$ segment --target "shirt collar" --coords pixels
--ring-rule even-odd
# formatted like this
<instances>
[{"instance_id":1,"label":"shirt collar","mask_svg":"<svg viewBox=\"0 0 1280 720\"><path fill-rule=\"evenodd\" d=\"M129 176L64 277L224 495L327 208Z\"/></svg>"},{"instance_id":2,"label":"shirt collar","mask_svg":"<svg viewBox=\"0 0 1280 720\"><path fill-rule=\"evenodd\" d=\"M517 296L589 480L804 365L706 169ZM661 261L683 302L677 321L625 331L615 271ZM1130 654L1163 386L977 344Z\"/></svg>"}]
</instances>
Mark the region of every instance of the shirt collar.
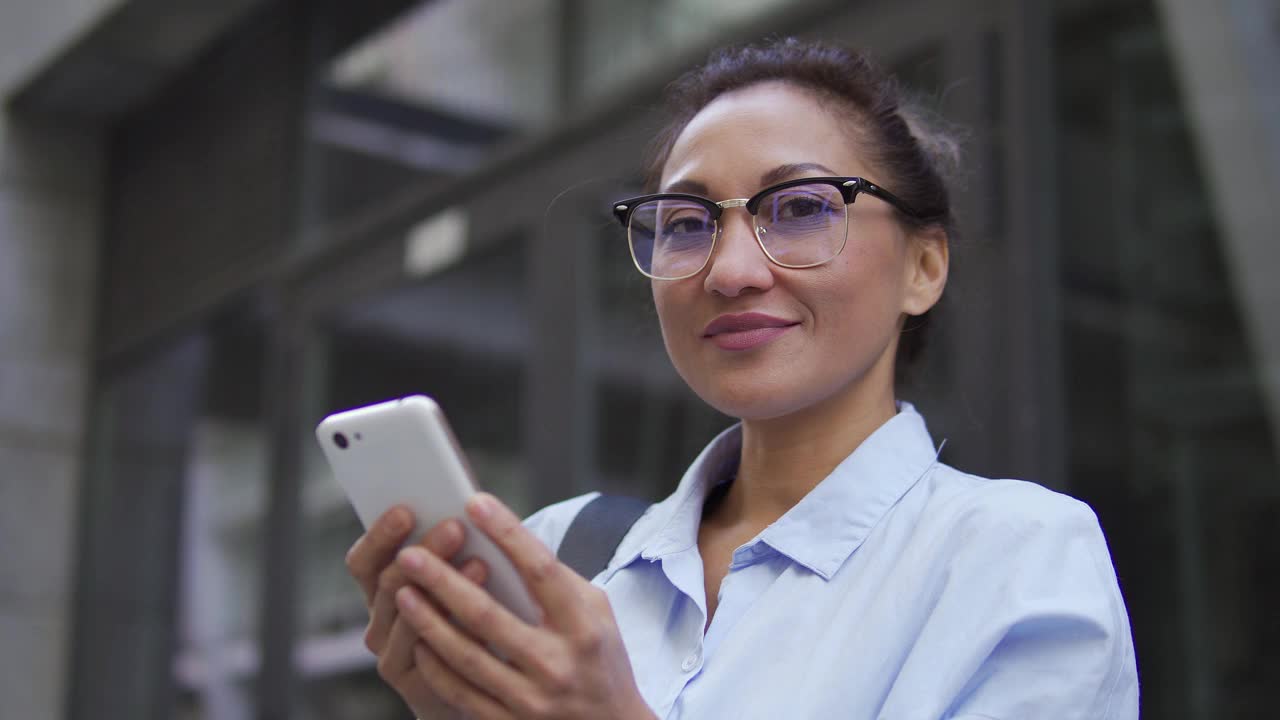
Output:
<instances>
[{"instance_id":1,"label":"shirt collar","mask_svg":"<svg viewBox=\"0 0 1280 720\"><path fill-rule=\"evenodd\" d=\"M899 412L870 435L803 499L758 536L769 546L828 580L860 545L888 511L935 462L938 457L923 419L910 403L899 402ZM704 500L713 486L728 481L740 457L741 425L735 424L717 436L695 459L670 497L653 506L637 523L617 552L605 579L640 556L652 561L691 549L696 543Z\"/></svg>"}]
</instances>

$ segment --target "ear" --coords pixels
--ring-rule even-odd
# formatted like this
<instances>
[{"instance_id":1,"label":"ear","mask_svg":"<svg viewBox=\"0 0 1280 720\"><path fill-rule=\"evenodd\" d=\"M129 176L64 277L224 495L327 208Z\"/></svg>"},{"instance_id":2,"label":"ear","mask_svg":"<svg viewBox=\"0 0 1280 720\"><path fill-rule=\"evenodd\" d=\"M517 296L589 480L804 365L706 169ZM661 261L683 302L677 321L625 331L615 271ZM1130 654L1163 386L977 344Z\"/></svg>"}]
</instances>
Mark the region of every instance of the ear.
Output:
<instances>
[{"instance_id":1,"label":"ear","mask_svg":"<svg viewBox=\"0 0 1280 720\"><path fill-rule=\"evenodd\" d=\"M917 316L924 314L938 302L946 285L949 265L949 244L946 232L939 226L913 232L908 239L902 312L908 315Z\"/></svg>"}]
</instances>

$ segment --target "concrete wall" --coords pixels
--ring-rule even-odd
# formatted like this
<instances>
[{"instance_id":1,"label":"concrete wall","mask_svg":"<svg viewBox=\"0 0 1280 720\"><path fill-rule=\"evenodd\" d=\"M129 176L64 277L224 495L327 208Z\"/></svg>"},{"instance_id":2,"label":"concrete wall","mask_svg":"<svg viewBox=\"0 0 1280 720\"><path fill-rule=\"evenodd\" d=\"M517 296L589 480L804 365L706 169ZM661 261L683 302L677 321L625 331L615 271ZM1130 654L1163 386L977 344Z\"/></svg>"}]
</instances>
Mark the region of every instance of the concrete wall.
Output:
<instances>
[{"instance_id":1,"label":"concrete wall","mask_svg":"<svg viewBox=\"0 0 1280 720\"><path fill-rule=\"evenodd\" d=\"M90 133L33 126L0 112L0 718L30 720L61 717L64 705L74 555L77 488L84 435L96 263L102 201L103 160L100 141ZM19 0L0 3L0 98L9 96L17 84L114 3L104 0Z\"/></svg>"},{"instance_id":2,"label":"concrete wall","mask_svg":"<svg viewBox=\"0 0 1280 720\"><path fill-rule=\"evenodd\" d=\"M93 138L77 134L16 127L11 118L0 118L0 718L59 718L64 687L66 641L70 623L68 598L72 583L76 491L84 429L102 172L99 146Z\"/></svg>"}]
</instances>

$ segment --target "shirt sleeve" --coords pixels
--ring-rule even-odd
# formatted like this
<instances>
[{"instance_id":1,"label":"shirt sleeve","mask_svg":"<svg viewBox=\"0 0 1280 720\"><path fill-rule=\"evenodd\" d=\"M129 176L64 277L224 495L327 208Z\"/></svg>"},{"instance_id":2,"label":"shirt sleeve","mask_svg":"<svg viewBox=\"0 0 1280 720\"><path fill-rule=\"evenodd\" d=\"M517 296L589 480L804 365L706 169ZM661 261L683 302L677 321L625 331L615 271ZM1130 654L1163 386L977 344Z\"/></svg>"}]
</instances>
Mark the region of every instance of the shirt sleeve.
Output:
<instances>
[{"instance_id":1,"label":"shirt sleeve","mask_svg":"<svg viewBox=\"0 0 1280 720\"><path fill-rule=\"evenodd\" d=\"M553 553L558 553L560 545L571 523L584 506L600 494L599 492L591 492L547 506L526 518L523 523L531 532L550 548Z\"/></svg>"},{"instance_id":2,"label":"shirt sleeve","mask_svg":"<svg viewBox=\"0 0 1280 720\"><path fill-rule=\"evenodd\" d=\"M1026 482L990 481L980 500L961 511L945 541L952 549L935 607L916 647L906 672L918 674L931 669L939 717L961 720L1013 720L1023 718L1051 718L1055 720L1136 720L1138 716L1138 682L1129 621L1103 534L1092 509L1080 502Z\"/></svg>"}]
</instances>

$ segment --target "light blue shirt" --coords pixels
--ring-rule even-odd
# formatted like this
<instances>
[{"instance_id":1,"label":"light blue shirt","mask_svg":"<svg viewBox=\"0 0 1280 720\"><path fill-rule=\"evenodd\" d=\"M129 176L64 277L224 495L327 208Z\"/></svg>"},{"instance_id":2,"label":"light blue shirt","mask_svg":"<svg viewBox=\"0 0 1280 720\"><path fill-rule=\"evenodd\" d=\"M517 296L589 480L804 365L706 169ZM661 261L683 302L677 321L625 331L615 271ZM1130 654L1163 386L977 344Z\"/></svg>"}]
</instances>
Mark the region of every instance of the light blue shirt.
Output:
<instances>
[{"instance_id":1,"label":"light blue shirt","mask_svg":"<svg viewBox=\"0 0 1280 720\"><path fill-rule=\"evenodd\" d=\"M961 718L968 720L1137 719L1138 687L1130 625L1106 544L1095 515L1086 504L1026 481L982 479L940 464L922 416L904 402L898 414L878 429L792 509L735 552L707 633L703 565L697 542L702 505L711 487L730 478L741 447L740 426L727 429L698 456L672 495L648 509L620 545L608 567L592 581L608 593L642 696L660 718L831 718L901 720ZM554 551L573 517L594 493L547 507L525 521Z\"/></svg>"}]
</instances>

